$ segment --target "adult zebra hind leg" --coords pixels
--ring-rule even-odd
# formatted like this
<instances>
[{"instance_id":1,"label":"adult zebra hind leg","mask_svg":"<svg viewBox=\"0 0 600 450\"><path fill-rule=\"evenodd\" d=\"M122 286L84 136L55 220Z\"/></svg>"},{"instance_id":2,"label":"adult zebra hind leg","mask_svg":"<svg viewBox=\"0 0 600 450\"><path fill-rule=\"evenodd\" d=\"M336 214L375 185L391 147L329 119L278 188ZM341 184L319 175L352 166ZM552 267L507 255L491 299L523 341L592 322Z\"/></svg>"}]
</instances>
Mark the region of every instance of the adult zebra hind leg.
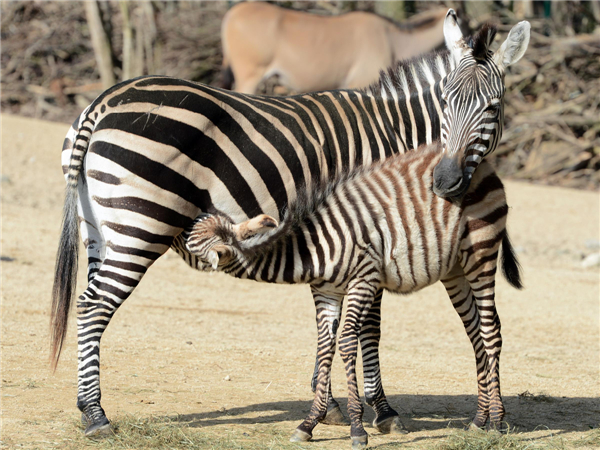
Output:
<instances>
[{"instance_id":1,"label":"adult zebra hind leg","mask_svg":"<svg viewBox=\"0 0 600 450\"><path fill-rule=\"evenodd\" d=\"M113 243L107 250L105 257L97 272L93 274L87 288L77 301L78 359L78 392L77 405L81 412L86 436L93 436L110 431L110 424L101 405L100 372L100 342L103 333L117 309L129 296L137 286L148 268L168 247L161 252L117 245Z\"/></svg>"},{"instance_id":2,"label":"adult zebra hind leg","mask_svg":"<svg viewBox=\"0 0 600 450\"><path fill-rule=\"evenodd\" d=\"M336 335L340 321L343 295L319 290L311 287L313 298L315 302L318 335L317 358L318 365L317 382L314 389L315 395L309 415L295 430L290 440L294 442L309 441L312 437L312 431L317 424L325 419L328 411L328 402L331 398L331 383L330 376L333 357L335 353Z\"/></svg>"},{"instance_id":3,"label":"adult zebra hind leg","mask_svg":"<svg viewBox=\"0 0 600 450\"><path fill-rule=\"evenodd\" d=\"M380 432L386 434L392 433L401 434L405 434L408 432L402 423L397 412L390 406L385 395L382 383L379 356L379 346L381 335L381 306L383 290L379 289L375 295L373 303L363 324L359 337L363 362L364 382L364 391L366 402L374 411L376 415L372 425Z\"/></svg>"}]
</instances>

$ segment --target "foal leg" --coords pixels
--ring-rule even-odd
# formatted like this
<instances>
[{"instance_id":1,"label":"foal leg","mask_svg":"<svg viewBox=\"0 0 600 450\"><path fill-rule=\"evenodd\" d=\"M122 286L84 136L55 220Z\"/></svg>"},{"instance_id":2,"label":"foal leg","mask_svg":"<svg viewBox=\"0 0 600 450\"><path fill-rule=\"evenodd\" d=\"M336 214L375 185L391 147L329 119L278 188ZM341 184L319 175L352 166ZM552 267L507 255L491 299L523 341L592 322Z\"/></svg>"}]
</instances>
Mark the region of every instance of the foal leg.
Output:
<instances>
[{"instance_id":1,"label":"foal leg","mask_svg":"<svg viewBox=\"0 0 600 450\"><path fill-rule=\"evenodd\" d=\"M318 369L317 382L315 388L315 397L309 415L297 428L290 439L292 442L307 441L312 438L312 431L317 424L325 419L328 409L328 401L331 397L330 389L331 385L330 376L332 360L335 353L336 335L340 320L343 299L343 295L329 292L325 292L312 288L313 297L315 301L318 335L318 344L317 351Z\"/></svg>"},{"instance_id":2,"label":"foal leg","mask_svg":"<svg viewBox=\"0 0 600 450\"><path fill-rule=\"evenodd\" d=\"M497 267L497 252L486 259L481 259L484 263L476 263L471 267L465 268L465 275L475 298L476 307L480 317L480 332L487 361L487 383L490 424L492 428L500 430L503 426L503 420L505 412L500 389L499 361L502 345L501 326L495 303L495 275Z\"/></svg>"},{"instance_id":3,"label":"foal leg","mask_svg":"<svg viewBox=\"0 0 600 450\"><path fill-rule=\"evenodd\" d=\"M344 426L350 424L349 420L343 414L338 403L332 396L331 383L330 379L327 397L327 412L325 417L320 422L327 425L340 425ZM317 328L319 329L319 315L319 310L324 309L331 308L331 304L332 300L311 286L311 291L317 312ZM311 383L312 390L315 394L318 384L319 366L320 362L319 351L321 343L319 338L317 345L317 351L313 375ZM332 319L334 324L335 334L340 323L341 309L341 304L337 317Z\"/></svg>"},{"instance_id":4,"label":"foal leg","mask_svg":"<svg viewBox=\"0 0 600 450\"><path fill-rule=\"evenodd\" d=\"M343 329L340 335L340 355L345 365L348 387L348 410L351 422L352 449L356 450L365 448L368 442L368 436L363 426L362 419L364 409L359 395L356 374L356 364L358 345L358 337L371 307L379 287L379 280L372 278L367 280L361 279L352 282L349 286L347 311ZM362 268L366 276L373 277L373 273L370 273L371 265L366 265Z\"/></svg>"},{"instance_id":5,"label":"foal leg","mask_svg":"<svg viewBox=\"0 0 600 450\"><path fill-rule=\"evenodd\" d=\"M488 361L482 336L481 319L471 287L467 280L461 267L457 264L447 277L441 280L445 287L455 309L462 321L466 332L472 344L475 355L477 376L478 392L478 405L476 414L470 426L472 428L480 428L486 425L489 415L489 410L490 400L488 390Z\"/></svg>"},{"instance_id":6,"label":"foal leg","mask_svg":"<svg viewBox=\"0 0 600 450\"><path fill-rule=\"evenodd\" d=\"M375 295L373 303L364 322L359 336L363 361L364 383L364 392L366 403L373 408L376 415L372 425L380 432L385 434L392 433L405 434L407 432L399 417L398 413L390 406L385 395L382 383L381 376L379 356L379 346L381 334L381 303L383 294L383 290L379 289Z\"/></svg>"}]
</instances>

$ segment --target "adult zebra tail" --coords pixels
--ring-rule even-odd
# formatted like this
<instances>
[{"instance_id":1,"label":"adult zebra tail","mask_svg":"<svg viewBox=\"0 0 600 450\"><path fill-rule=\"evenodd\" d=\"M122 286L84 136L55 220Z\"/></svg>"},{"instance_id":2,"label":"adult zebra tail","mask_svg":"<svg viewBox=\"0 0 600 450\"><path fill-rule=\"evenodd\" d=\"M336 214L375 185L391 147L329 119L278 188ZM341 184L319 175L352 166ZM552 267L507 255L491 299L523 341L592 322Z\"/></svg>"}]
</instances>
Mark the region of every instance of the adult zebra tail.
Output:
<instances>
[{"instance_id":1,"label":"adult zebra tail","mask_svg":"<svg viewBox=\"0 0 600 450\"><path fill-rule=\"evenodd\" d=\"M521 279L520 266L508 235L508 231L505 231L502 241L502 267L503 273L509 284L518 289L522 289L523 285Z\"/></svg>"},{"instance_id":2,"label":"adult zebra tail","mask_svg":"<svg viewBox=\"0 0 600 450\"><path fill-rule=\"evenodd\" d=\"M52 295L51 318L51 365L55 371L59 359L67 329L69 311L76 290L77 280L79 237L78 200L78 187L79 179L82 174L83 161L94 126L94 123L89 114L84 112L85 116L77 131L77 135L72 143L70 160L67 175L67 182L61 230L56 260Z\"/></svg>"}]
</instances>

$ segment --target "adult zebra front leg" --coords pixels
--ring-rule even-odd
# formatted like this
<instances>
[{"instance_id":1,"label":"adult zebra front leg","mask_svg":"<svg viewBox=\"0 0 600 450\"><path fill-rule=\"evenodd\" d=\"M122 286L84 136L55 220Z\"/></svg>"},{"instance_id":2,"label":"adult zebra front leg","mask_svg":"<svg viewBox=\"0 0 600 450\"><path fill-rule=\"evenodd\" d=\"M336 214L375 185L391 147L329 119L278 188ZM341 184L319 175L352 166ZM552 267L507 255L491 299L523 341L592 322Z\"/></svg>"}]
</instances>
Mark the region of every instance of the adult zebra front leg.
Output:
<instances>
[{"instance_id":1,"label":"adult zebra front leg","mask_svg":"<svg viewBox=\"0 0 600 450\"><path fill-rule=\"evenodd\" d=\"M321 290L310 286L315 303L318 334L317 357L317 381L314 388L315 395L309 416L297 427L290 440L294 442L305 441L312 439L312 431L317 424L323 421L328 413L328 402L333 399L331 395L331 379L330 375L333 357L335 353L336 334L340 323L343 294Z\"/></svg>"}]
</instances>

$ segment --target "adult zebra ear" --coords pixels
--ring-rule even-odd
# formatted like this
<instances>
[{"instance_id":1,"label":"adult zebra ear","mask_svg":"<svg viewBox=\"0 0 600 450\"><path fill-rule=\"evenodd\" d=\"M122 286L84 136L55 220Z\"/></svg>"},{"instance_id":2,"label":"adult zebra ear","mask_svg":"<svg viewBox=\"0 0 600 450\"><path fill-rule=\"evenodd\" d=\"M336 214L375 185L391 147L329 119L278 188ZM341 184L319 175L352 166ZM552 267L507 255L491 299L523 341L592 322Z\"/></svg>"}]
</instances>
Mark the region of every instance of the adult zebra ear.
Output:
<instances>
[{"instance_id":1,"label":"adult zebra ear","mask_svg":"<svg viewBox=\"0 0 600 450\"><path fill-rule=\"evenodd\" d=\"M530 23L526 21L522 21L513 27L505 41L493 56L493 61L502 69L504 69L510 65L515 63L521 59L527 49L530 38Z\"/></svg>"},{"instance_id":2,"label":"adult zebra ear","mask_svg":"<svg viewBox=\"0 0 600 450\"><path fill-rule=\"evenodd\" d=\"M446 46L448 49L456 65L458 65L469 49L464 39L458 23L458 18L455 11L453 9L449 9L446 15L443 28Z\"/></svg>"}]
</instances>

